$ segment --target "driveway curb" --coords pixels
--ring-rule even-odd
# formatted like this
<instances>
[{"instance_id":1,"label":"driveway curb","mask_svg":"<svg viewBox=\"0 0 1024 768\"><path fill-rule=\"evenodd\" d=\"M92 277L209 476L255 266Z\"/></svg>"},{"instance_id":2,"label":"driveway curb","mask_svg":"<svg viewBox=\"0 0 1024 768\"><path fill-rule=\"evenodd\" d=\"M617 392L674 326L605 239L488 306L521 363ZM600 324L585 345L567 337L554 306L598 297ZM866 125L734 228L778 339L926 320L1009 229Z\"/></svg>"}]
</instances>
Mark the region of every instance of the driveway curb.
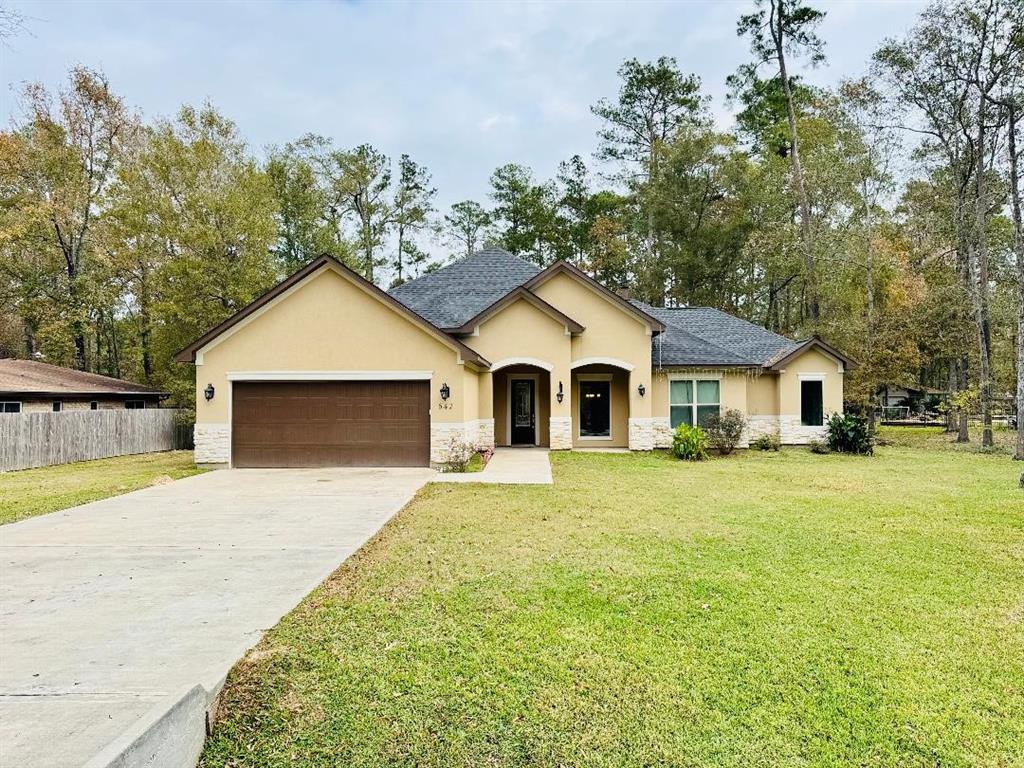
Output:
<instances>
[{"instance_id":1,"label":"driveway curb","mask_svg":"<svg viewBox=\"0 0 1024 768\"><path fill-rule=\"evenodd\" d=\"M84 768L179 768L196 765L201 755L218 698L227 677L217 684L212 693L199 683L170 698L176 702L169 706L163 701L153 707L129 729L108 745L85 764Z\"/></svg>"}]
</instances>

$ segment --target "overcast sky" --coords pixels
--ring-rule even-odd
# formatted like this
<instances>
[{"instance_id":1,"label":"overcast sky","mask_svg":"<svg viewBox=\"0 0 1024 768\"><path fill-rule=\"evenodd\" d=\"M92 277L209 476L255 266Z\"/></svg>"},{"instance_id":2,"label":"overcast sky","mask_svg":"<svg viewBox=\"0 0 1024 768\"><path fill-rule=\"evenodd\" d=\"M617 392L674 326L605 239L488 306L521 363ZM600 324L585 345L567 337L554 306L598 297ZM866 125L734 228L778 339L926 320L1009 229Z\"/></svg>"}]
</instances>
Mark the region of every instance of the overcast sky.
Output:
<instances>
[{"instance_id":1,"label":"overcast sky","mask_svg":"<svg viewBox=\"0 0 1024 768\"><path fill-rule=\"evenodd\" d=\"M172 115L180 105L208 100L235 122L255 152L311 132L330 136L343 148L367 141L394 157L405 151L432 171L442 207L466 197L485 201L489 174L501 163L528 164L540 179L552 176L559 161L579 152L587 160L595 147L597 122L588 109L601 96L615 97L617 68L626 57L675 56L682 70L699 74L723 128L732 123L725 101L725 78L748 58L747 46L735 33L736 19L752 5L747 2L496 3L312 2L17 2L1 1L28 16L28 30L0 49L0 119L5 125L18 115L17 91L25 80L58 87L70 66L81 63L105 71L115 89L147 117ZM806 75L811 82L829 84L860 73L883 37L902 34L925 4L916 0L843 0L814 3L829 13L819 32L827 43L828 65Z\"/></svg>"}]
</instances>

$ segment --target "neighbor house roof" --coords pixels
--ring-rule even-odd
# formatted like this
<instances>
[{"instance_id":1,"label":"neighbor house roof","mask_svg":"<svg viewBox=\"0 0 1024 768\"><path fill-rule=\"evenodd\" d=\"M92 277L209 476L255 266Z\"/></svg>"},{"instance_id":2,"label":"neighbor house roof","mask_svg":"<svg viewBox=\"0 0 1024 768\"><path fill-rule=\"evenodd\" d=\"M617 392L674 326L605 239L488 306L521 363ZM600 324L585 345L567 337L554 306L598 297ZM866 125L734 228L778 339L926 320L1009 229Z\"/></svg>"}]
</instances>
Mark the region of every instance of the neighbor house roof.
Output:
<instances>
[{"instance_id":1,"label":"neighbor house roof","mask_svg":"<svg viewBox=\"0 0 1024 768\"><path fill-rule=\"evenodd\" d=\"M36 396L40 397L106 395L111 396L134 395L166 396L164 392L152 387L102 375L65 368L31 360L13 359L0 359L0 396Z\"/></svg>"},{"instance_id":2,"label":"neighbor house roof","mask_svg":"<svg viewBox=\"0 0 1024 768\"><path fill-rule=\"evenodd\" d=\"M415 312L439 327L448 330L458 329L542 271L540 267L501 249L485 248L440 269L400 285L390 291L390 295Z\"/></svg>"},{"instance_id":3,"label":"neighbor house roof","mask_svg":"<svg viewBox=\"0 0 1024 768\"><path fill-rule=\"evenodd\" d=\"M177 353L175 360L182 362L194 362L199 351L226 331L298 283L327 266L338 269L366 291L456 349L465 361L485 369L489 367L488 361L476 352L412 308L397 300L329 254L324 254L291 275Z\"/></svg>"}]
</instances>

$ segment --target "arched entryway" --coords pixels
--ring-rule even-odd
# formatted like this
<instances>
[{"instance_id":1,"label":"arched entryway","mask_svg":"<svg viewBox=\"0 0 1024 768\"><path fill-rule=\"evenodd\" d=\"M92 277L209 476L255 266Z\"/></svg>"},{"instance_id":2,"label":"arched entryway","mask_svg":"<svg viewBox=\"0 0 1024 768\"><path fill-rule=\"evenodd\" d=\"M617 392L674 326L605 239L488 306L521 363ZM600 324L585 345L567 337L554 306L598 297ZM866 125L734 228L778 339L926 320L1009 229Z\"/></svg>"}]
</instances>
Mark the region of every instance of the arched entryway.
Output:
<instances>
[{"instance_id":1,"label":"arched entryway","mask_svg":"<svg viewBox=\"0 0 1024 768\"><path fill-rule=\"evenodd\" d=\"M551 367L542 361L531 361L518 360L499 363L500 367L492 369L493 404L495 444L499 446L549 446L550 442Z\"/></svg>"},{"instance_id":2,"label":"arched entryway","mask_svg":"<svg viewBox=\"0 0 1024 768\"><path fill-rule=\"evenodd\" d=\"M572 411L572 443L574 448L629 448L630 388L630 370L622 363L603 360L599 362L581 361L573 366L571 380L573 406Z\"/></svg>"}]
</instances>

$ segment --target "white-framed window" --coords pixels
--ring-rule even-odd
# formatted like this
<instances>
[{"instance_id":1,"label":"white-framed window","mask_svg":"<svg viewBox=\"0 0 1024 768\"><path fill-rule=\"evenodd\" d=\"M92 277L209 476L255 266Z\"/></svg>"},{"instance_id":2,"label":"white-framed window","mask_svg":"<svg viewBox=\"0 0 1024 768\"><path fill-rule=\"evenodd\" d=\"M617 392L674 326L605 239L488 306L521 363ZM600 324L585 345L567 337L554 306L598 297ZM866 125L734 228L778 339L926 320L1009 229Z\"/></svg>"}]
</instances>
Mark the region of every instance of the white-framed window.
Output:
<instances>
[{"instance_id":1,"label":"white-framed window","mask_svg":"<svg viewBox=\"0 0 1024 768\"><path fill-rule=\"evenodd\" d=\"M611 394L612 374L580 374L577 380L578 423L580 440L611 440Z\"/></svg>"},{"instance_id":2,"label":"white-framed window","mask_svg":"<svg viewBox=\"0 0 1024 768\"><path fill-rule=\"evenodd\" d=\"M719 379L685 378L672 378L670 382L670 422L673 429L681 424L694 425L703 425L709 416L719 415L721 406L721 383Z\"/></svg>"},{"instance_id":3,"label":"white-framed window","mask_svg":"<svg viewBox=\"0 0 1024 768\"><path fill-rule=\"evenodd\" d=\"M22 403L19 401L0 401L0 413L20 413L22 410Z\"/></svg>"},{"instance_id":4,"label":"white-framed window","mask_svg":"<svg viewBox=\"0 0 1024 768\"><path fill-rule=\"evenodd\" d=\"M824 426L823 390L825 374L798 374L800 390L801 424L805 426Z\"/></svg>"}]
</instances>

